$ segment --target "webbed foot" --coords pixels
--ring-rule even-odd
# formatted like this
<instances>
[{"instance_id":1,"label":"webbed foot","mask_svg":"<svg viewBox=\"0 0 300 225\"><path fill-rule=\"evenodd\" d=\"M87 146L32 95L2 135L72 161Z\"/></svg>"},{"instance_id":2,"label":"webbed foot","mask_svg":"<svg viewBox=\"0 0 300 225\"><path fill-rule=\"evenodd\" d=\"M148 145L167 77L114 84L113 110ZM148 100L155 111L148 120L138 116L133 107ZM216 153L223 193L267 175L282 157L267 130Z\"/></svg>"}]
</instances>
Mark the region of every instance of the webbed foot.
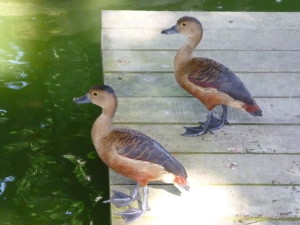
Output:
<instances>
[{"instance_id":1,"label":"webbed foot","mask_svg":"<svg viewBox=\"0 0 300 225\"><path fill-rule=\"evenodd\" d=\"M221 128L225 125L229 125L228 121L227 120L227 106L222 104L223 112L221 116L221 119L219 119L213 116L213 112L211 111L208 112L207 121L203 122L199 122L200 126L194 127L184 127L186 130L186 132L181 135L185 136L190 136L190 137L194 136L198 136L204 134L208 132L213 133L212 130L216 130Z\"/></svg>"},{"instance_id":2,"label":"webbed foot","mask_svg":"<svg viewBox=\"0 0 300 225\"><path fill-rule=\"evenodd\" d=\"M126 223L132 222L139 218L140 217L148 210L149 210L148 203L148 194L149 190L148 186L144 186L146 187L143 187L143 198L142 205L141 209L131 208L130 208L125 211L116 213L118 215L122 216ZM132 196L130 196L121 192L115 191L113 191L113 195L111 199L106 201L103 202L105 203L112 203L118 207L121 207L130 205L133 201L137 199L138 194L138 187L139 185L137 184L133 192Z\"/></svg>"},{"instance_id":3,"label":"webbed foot","mask_svg":"<svg viewBox=\"0 0 300 225\"><path fill-rule=\"evenodd\" d=\"M121 192L115 191L113 189L113 195L111 199L104 201L104 203L110 203L114 204L118 208L130 205L132 202L136 200L134 195L134 197L133 197Z\"/></svg>"},{"instance_id":4,"label":"webbed foot","mask_svg":"<svg viewBox=\"0 0 300 225\"><path fill-rule=\"evenodd\" d=\"M195 136L199 136L208 132L208 131L212 133L213 132L209 129L205 130L205 126L201 125L200 126L192 127L183 127L186 129L185 133L181 134L183 136L187 136L191 137Z\"/></svg>"},{"instance_id":5,"label":"webbed foot","mask_svg":"<svg viewBox=\"0 0 300 225\"><path fill-rule=\"evenodd\" d=\"M122 216L126 223L129 223L134 221L140 217L141 217L144 212L142 209L131 208L123 212L115 213L118 215Z\"/></svg>"}]
</instances>

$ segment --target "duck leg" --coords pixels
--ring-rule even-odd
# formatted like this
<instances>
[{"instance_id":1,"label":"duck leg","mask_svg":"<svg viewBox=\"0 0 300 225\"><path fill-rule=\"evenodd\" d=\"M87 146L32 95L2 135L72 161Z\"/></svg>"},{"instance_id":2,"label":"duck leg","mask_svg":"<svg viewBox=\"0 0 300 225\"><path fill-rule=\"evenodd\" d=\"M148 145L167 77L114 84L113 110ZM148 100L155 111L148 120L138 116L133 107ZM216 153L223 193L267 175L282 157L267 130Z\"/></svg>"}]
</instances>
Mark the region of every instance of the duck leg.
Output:
<instances>
[{"instance_id":1,"label":"duck leg","mask_svg":"<svg viewBox=\"0 0 300 225\"><path fill-rule=\"evenodd\" d=\"M230 125L228 121L227 120L227 107L226 105L222 105L222 109L223 111L221 117L221 119L219 119L213 116L212 117L211 122L210 120L209 130L216 130L221 128L225 125Z\"/></svg>"},{"instance_id":2,"label":"duck leg","mask_svg":"<svg viewBox=\"0 0 300 225\"><path fill-rule=\"evenodd\" d=\"M128 195L124 193L118 191L114 191L113 189L113 195L111 199L104 201L104 203L110 203L114 204L118 208L130 205L132 202L136 200L137 196L138 188L138 184L137 184L131 196Z\"/></svg>"},{"instance_id":3,"label":"duck leg","mask_svg":"<svg viewBox=\"0 0 300 225\"><path fill-rule=\"evenodd\" d=\"M193 136L198 136L207 133L209 130L210 123L213 117L213 111L209 111L208 114L206 122L199 126L195 127L183 127L186 129L185 133L182 134L182 136L188 136L192 137Z\"/></svg>"},{"instance_id":4,"label":"duck leg","mask_svg":"<svg viewBox=\"0 0 300 225\"><path fill-rule=\"evenodd\" d=\"M181 135L186 136L198 136L206 133L209 131L216 130L222 128L225 124L229 125L229 124L227 120L227 107L226 105L222 105L223 113L222 111L221 119L219 119L213 116L213 111L209 111L208 114L206 122L200 124L202 125L195 127L184 127L186 130L186 132Z\"/></svg>"},{"instance_id":5,"label":"duck leg","mask_svg":"<svg viewBox=\"0 0 300 225\"><path fill-rule=\"evenodd\" d=\"M149 188L150 187L147 186L143 187L143 198L142 205L140 209L133 208L129 208L129 209L123 212L117 213L117 215L121 215L122 216L126 223L132 222L139 218L140 217L147 211L148 207L148 198Z\"/></svg>"}]
</instances>

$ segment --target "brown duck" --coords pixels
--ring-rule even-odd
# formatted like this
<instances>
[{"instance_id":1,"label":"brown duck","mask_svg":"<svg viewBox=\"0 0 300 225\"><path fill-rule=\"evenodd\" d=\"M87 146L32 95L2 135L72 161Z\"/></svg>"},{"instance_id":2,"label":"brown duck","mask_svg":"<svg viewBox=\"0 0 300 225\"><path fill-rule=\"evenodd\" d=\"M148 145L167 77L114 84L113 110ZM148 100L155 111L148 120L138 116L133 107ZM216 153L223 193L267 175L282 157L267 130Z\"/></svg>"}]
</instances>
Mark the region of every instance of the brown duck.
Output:
<instances>
[{"instance_id":1,"label":"brown duck","mask_svg":"<svg viewBox=\"0 0 300 225\"><path fill-rule=\"evenodd\" d=\"M220 129L224 124L228 124L227 119L227 106L229 106L247 111L249 113L254 116L262 116L262 112L260 108L252 97L250 93L241 80L229 69L225 66L211 59L200 57L193 57L193 51L202 39L203 31L201 23L195 18L186 16L179 19L176 25L168 29L163 30L161 33L166 34L182 33L188 37L186 43L180 48L175 57L174 62L175 78L179 85L186 91L201 101L206 107L208 111L207 121L196 127L185 127L186 131L183 135L186 136L196 136L204 134L212 130ZM223 111L220 119L213 116L213 110L217 105L222 105Z\"/></svg>"},{"instance_id":2,"label":"brown duck","mask_svg":"<svg viewBox=\"0 0 300 225\"><path fill-rule=\"evenodd\" d=\"M79 98L74 98L73 101L78 104L90 102L102 108L102 114L96 120L93 125L91 133L93 143L100 158L108 167L119 173L136 181L137 184L131 196L117 191L113 191L113 195L111 199L106 201L114 204L118 207L129 206L133 201L137 200L139 186L143 188L143 194L142 205L140 209L132 208L118 214L122 216L126 222L132 222L141 216L148 208L148 188L147 184L151 181L155 181L159 180L165 182L177 184L188 191L187 174L185 168L160 144L146 135L136 130L123 128L116 128L112 126L113 119L117 108L117 98L113 89L106 85L96 85L90 89L88 93L84 96Z\"/></svg>"}]
</instances>

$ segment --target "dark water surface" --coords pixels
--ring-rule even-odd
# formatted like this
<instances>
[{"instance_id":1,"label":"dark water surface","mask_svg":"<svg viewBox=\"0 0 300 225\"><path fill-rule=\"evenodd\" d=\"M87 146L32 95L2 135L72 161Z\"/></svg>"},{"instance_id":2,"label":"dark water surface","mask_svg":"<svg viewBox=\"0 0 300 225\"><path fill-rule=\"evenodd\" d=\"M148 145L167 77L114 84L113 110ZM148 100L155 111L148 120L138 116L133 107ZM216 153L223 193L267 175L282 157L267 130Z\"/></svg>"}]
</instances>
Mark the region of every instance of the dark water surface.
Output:
<instances>
[{"instance_id":1,"label":"dark water surface","mask_svg":"<svg viewBox=\"0 0 300 225\"><path fill-rule=\"evenodd\" d=\"M38 0L0 0L0 225L29 225L86 224L109 225L109 206L102 204L101 198L108 198L108 171L96 154L90 138L91 125L101 110L93 105L78 106L72 103L72 97L83 95L91 85L102 82L102 69L100 51L100 11L104 9L167 10L224 11L300 11L300 1L296 0L181 0L154 0L150 1L134 0Z\"/></svg>"}]
</instances>

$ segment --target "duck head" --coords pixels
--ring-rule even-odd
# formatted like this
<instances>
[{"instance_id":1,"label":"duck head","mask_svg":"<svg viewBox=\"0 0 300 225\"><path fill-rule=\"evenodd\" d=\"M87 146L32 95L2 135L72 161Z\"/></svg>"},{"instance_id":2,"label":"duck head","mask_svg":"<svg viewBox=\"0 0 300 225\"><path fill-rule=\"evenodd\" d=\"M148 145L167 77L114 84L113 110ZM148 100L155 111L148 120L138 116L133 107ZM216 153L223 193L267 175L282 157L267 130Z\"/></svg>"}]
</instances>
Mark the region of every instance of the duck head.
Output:
<instances>
[{"instance_id":1,"label":"duck head","mask_svg":"<svg viewBox=\"0 0 300 225\"><path fill-rule=\"evenodd\" d=\"M90 88L90 89L87 94L81 97L75 98L73 100L74 103L81 104L88 103L92 103L99 106L104 109L112 107L112 104L116 105L117 99L116 101L116 96L114 91L110 86L106 85L95 85L94 87Z\"/></svg>"},{"instance_id":2,"label":"duck head","mask_svg":"<svg viewBox=\"0 0 300 225\"><path fill-rule=\"evenodd\" d=\"M200 21L193 17L184 16L177 20L177 21L176 25L172 26L171 28L162 30L161 33L164 34L168 34L181 33L189 37L190 38L202 37L203 29L202 31L202 26L200 22Z\"/></svg>"}]
</instances>

